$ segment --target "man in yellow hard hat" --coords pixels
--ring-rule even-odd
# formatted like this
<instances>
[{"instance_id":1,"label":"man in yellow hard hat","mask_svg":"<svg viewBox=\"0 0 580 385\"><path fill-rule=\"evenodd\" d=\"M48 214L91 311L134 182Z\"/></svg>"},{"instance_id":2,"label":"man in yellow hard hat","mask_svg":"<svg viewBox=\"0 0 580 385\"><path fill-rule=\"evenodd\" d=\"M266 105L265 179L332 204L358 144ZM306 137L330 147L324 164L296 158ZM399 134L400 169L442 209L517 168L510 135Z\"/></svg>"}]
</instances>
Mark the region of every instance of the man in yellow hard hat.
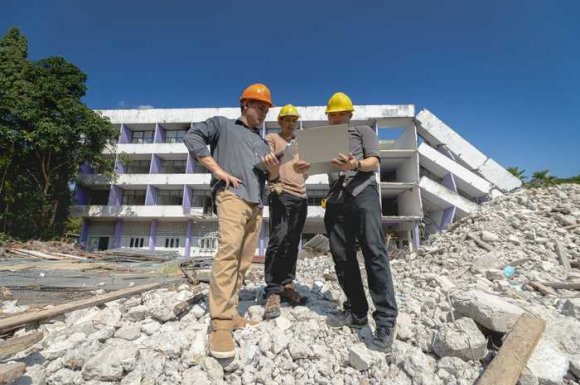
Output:
<instances>
[{"instance_id":1,"label":"man in yellow hard hat","mask_svg":"<svg viewBox=\"0 0 580 385\"><path fill-rule=\"evenodd\" d=\"M241 116L237 119L228 119L224 117L213 117L203 122L194 123L185 136L184 141L188 149L195 158L212 173L211 185L214 210L218 215L219 237L218 250L213 260L209 293L209 309L211 320L209 331L209 353L216 358L229 358L235 356L235 345L232 335L232 330L246 326L247 321L237 313L238 293L247 270L251 264L254 256L262 222L262 208L264 204L265 180L278 178L279 162L259 133L269 109L273 105L270 91L264 84L253 84L245 89L240 98ZM267 172L262 171L257 166L261 161L267 166Z\"/></svg>"},{"instance_id":2,"label":"man in yellow hard hat","mask_svg":"<svg viewBox=\"0 0 580 385\"><path fill-rule=\"evenodd\" d=\"M327 324L332 327L361 327L368 324L367 314L369 309L363 286L356 250L356 240L359 241L364 258L370 295L376 309L373 315L377 325L372 342L374 348L386 352L390 351L393 342L395 325L398 312L388 257L384 241L378 186L375 176L375 171L380 164L380 157L377 134L370 126L349 126L349 154L340 154L333 160L338 172L329 175L330 192L327 198L324 221L339 283L347 298L342 312L327 318ZM351 99L345 93L337 92L328 101L326 112L329 125L350 123L354 110ZM296 172L305 172L309 167L308 162L298 161L295 165Z\"/></svg>"},{"instance_id":3,"label":"man in yellow hard hat","mask_svg":"<svg viewBox=\"0 0 580 385\"><path fill-rule=\"evenodd\" d=\"M297 174L293 168L294 163L300 159L297 152L292 160L281 159L283 163L280 167L278 180L270 183L269 208L269 239L265 261L266 302L264 315L264 319L273 319L281 315L280 306L281 298L286 299L290 305L303 305L308 298L302 296L295 290L294 283L296 268L298 248L307 213L307 199L304 174ZM268 134L266 139L272 152L276 154L281 153L294 138L294 131L300 116L297 109L293 105L289 104L281 108L278 117L281 132Z\"/></svg>"}]
</instances>

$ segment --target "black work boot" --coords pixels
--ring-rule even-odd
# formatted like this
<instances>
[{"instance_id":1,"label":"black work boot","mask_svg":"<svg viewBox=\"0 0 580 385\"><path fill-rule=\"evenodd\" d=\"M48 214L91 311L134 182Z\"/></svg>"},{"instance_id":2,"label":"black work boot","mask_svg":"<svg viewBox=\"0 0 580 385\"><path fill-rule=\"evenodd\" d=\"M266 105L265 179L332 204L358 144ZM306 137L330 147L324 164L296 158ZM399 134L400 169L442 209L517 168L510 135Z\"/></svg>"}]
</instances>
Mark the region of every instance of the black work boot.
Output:
<instances>
[{"instance_id":1,"label":"black work boot","mask_svg":"<svg viewBox=\"0 0 580 385\"><path fill-rule=\"evenodd\" d=\"M326 322L329 327L336 328L340 328L346 326L356 328L362 328L368 324L368 319L366 316L361 318L358 317L349 311L345 310L333 315L327 316Z\"/></svg>"},{"instance_id":2,"label":"black work boot","mask_svg":"<svg viewBox=\"0 0 580 385\"><path fill-rule=\"evenodd\" d=\"M381 326L377 326L370 346L376 350L386 353L390 353L392 351L392 347L396 332L395 327Z\"/></svg>"}]
</instances>

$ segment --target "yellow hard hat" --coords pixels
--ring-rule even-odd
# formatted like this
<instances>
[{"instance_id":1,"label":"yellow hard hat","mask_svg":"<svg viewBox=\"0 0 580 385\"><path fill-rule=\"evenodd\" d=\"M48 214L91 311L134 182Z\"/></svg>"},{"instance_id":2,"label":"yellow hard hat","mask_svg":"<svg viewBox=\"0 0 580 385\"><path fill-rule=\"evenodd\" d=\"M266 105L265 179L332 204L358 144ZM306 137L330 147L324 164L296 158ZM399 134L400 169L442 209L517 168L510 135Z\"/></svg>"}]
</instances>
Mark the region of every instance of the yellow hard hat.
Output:
<instances>
[{"instance_id":1,"label":"yellow hard hat","mask_svg":"<svg viewBox=\"0 0 580 385\"><path fill-rule=\"evenodd\" d=\"M328 101L326 110L325 112L326 114L336 112L353 112L354 110L353 104L350 98L345 93L341 92L336 92Z\"/></svg>"},{"instance_id":2,"label":"yellow hard hat","mask_svg":"<svg viewBox=\"0 0 580 385\"><path fill-rule=\"evenodd\" d=\"M283 106L280 111L278 116L278 120L283 117L286 116L294 116L300 119L300 115L296 107L295 108L292 104L288 104L284 106Z\"/></svg>"}]
</instances>

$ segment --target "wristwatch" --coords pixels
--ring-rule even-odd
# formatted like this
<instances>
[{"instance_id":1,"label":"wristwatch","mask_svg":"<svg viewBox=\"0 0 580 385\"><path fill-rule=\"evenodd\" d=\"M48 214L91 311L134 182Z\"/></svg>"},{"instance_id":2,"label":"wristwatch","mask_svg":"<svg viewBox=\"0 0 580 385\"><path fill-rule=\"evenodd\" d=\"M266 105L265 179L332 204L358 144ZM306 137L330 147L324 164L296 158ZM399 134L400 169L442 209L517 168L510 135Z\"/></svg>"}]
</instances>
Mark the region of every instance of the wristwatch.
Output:
<instances>
[{"instance_id":1,"label":"wristwatch","mask_svg":"<svg viewBox=\"0 0 580 385\"><path fill-rule=\"evenodd\" d=\"M354 171L359 171L361 167L362 167L361 162L360 160L357 160L356 167L355 165Z\"/></svg>"}]
</instances>

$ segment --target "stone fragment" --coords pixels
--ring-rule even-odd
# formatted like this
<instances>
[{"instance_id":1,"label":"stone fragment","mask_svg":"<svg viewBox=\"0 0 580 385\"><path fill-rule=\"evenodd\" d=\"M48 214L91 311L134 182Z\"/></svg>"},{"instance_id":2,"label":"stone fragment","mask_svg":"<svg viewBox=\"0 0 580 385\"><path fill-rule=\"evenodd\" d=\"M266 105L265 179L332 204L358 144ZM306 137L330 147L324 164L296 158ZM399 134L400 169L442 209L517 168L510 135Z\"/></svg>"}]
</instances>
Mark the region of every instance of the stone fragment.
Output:
<instances>
[{"instance_id":1,"label":"stone fragment","mask_svg":"<svg viewBox=\"0 0 580 385\"><path fill-rule=\"evenodd\" d=\"M312 356L312 352L306 344L301 342L293 342L291 343L290 343L288 348L291 356L293 360L304 359L309 357Z\"/></svg>"},{"instance_id":2,"label":"stone fragment","mask_svg":"<svg viewBox=\"0 0 580 385\"><path fill-rule=\"evenodd\" d=\"M579 380L580 378L580 353L579 353L572 356L571 355L570 362L570 370Z\"/></svg>"},{"instance_id":3,"label":"stone fragment","mask_svg":"<svg viewBox=\"0 0 580 385\"><path fill-rule=\"evenodd\" d=\"M455 311L472 319L481 325L491 330L503 333L510 331L515 324L520 315L524 312L520 307L510 303L500 297L473 289L463 292L459 292L450 297Z\"/></svg>"},{"instance_id":4,"label":"stone fragment","mask_svg":"<svg viewBox=\"0 0 580 385\"><path fill-rule=\"evenodd\" d=\"M114 333L115 337L120 338L131 341L136 339L140 337L141 333L141 329L139 325L137 324L128 324L123 326Z\"/></svg>"},{"instance_id":5,"label":"stone fragment","mask_svg":"<svg viewBox=\"0 0 580 385\"><path fill-rule=\"evenodd\" d=\"M530 371L538 380L540 385L560 385L569 368L569 359L565 354L554 346L554 344L549 341L542 338L539 342L526 365Z\"/></svg>"},{"instance_id":6,"label":"stone fragment","mask_svg":"<svg viewBox=\"0 0 580 385\"><path fill-rule=\"evenodd\" d=\"M122 346L110 346L89 359L82 368L83 379L88 380L116 381L121 379L125 370L132 370L135 364L138 348L133 345L128 343Z\"/></svg>"},{"instance_id":7,"label":"stone fragment","mask_svg":"<svg viewBox=\"0 0 580 385\"><path fill-rule=\"evenodd\" d=\"M215 380L223 380L224 374L224 370L220 364L215 358L211 357L206 357L203 361L203 368L207 374L210 379Z\"/></svg>"},{"instance_id":8,"label":"stone fragment","mask_svg":"<svg viewBox=\"0 0 580 385\"><path fill-rule=\"evenodd\" d=\"M485 230L481 232L481 237L482 241L487 242L495 242L499 241L499 236L493 232L487 231L485 231Z\"/></svg>"},{"instance_id":9,"label":"stone fragment","mask_svg":"<svg viewBox=\"0 0 580 385\"><path fill-rule=\"evenodd\" d=\"M475 274L480 273L484 273L488 270L497 268L500 266L500 262L496 252L492 251L482 255L476 259L470 267L470 271Z\"/></svg>"},{"instance_id":10,"label":"stone fragment","mask_svg":"<svg viewBox=\"0 0 580 385\"><path fill-rule=\"evenodd\" d=\"M580 297L576 297L578 298L573 298L567 299L564 303L562 307L562 314L570 316L580 320Z\"/></svg>"},{"instance_id":11,"label":"stone fragment","mask_svg":"<svg viewBox=\"0 0 580 385\"><path fill-rule=\"evenodd\" d=\"M487 341L485 337L478 328L475 322L470 318L464 317L452 323L442 325L435 337L433 348L434 352L440 357L457 357L467 361L471 360L478 361L485 357L487 353Z\"/></svg>"},{"instance_id":12,"label":"stone fragment","mask_svg":"<svg viewBox=\"0 0 580 385\"><path fill-rule=\"evenodd\" d=\"M377 357L372 354L367 347L362 344L358 344L353 346L348 349L348 358L350 366L359 371L365 371L369 369L373 365L377 362Z\"/></svg>"}]
</instances>

